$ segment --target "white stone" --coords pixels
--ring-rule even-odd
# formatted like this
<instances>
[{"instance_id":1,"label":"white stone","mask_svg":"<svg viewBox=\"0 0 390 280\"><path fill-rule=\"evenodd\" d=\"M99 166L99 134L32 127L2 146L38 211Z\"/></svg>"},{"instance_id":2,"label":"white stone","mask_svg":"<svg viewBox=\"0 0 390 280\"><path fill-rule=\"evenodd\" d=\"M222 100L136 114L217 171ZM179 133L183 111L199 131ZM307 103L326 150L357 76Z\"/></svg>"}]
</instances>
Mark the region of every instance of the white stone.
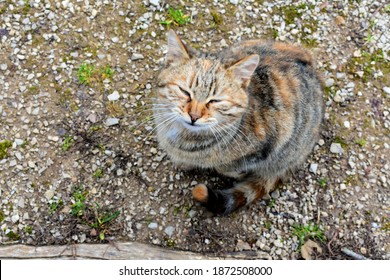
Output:
<instances>
[{"instance_id":1,"label":"white stone","mask_svg":"<svg viewBox=\"0 0 390 280\"><path fill-rule=\"evenodd\" d=\"M230 3L234 5L237 5L239 1L237 0L230 0Z\"/></svg>"},{"instance_id":2,"label":"white stone","mask_svg":"<svg viewBox=\"0 0 390 280\"><path fill-rule=\"evenodd\" d=\"M318 142L319 145L322 146L326 143L325 142L323 139L320 139Z\"/></svg>"},{"instance_id":3,"label":"white stone","mask_svg":"<svg viewBox=\"0 0 390 280\"><path fill-rule=\"evenodd\" d=\"M291 34L295 35L299 33L300 31L296 29L292 29L291 32Z\"/></svg>"},{"instance_id":4,"label":"white stone","mask_svg":"<svg viewBox=\"0 0 390 280\"><path fill-rule=\"evenodd\" d=\"M33 79L35 75L34 74L30 74L27 76L27 80L29 80Z\"/></svg>"},{"instance_id":5,"label":"white stone","mask_svg":"<svg viewBox=\"0 0 390 280\"><path fill-rule=\"evenodd\" d=\"M332 78L330 78L325 81L325 85L326 87L330 87L334 85L334 79Z\"/></svg>"},{"instance_id":6,"label":"white stone","mask_svg":"<svg viewBox=\"0 0 390 280\"><path fill-rule=\"evenodd\" d=\"M106 125L109 126L117 125L119 123L119 119L117 118L108 118L105 122Z\"/></svg>"},{"instance_id":7,"label":"white stone","mask_svg":"<svg viewBox=\"0 0 390 280\"><path fill-rule=\"evenodd\" d=\"M96 9L93 9L91 12L91 14L92 18L96 17L96 16L98 12Z\"/></svg>"},{"instance_id":8,"label":"white stone","mask_svg":"<svg viewBox=\"0 0 390 280\"><path fill-rule=\"evenodd\" d=\"M150 4L154 5L155 6L159 6L160 2L160 0L149 0Z\"/></svg>"},{"instance_id":9,"label":"white stone","mask_svg":"<svg viewBox=\"0 0 390 280\"><path fill-rule=\"evenodd\" d=\"M8 65L6 64L2 64L1 63L0 68L2 71L6 71L8 67Z\"/></svg>"},{"instance_id":10,"label":"white stone","mask_svg":"<svg viewBox=\"0 0 390 280\"><path fill-rule=\"evenodd\" d=\"M361 57L362 55L360 50L361 49L357 50L353 53L354 57Z\"/></svg>"},{"instance_id":11,"label":"white stone","mask_svg":"<svg viewBox=\"0 0 390 280\"><path fill-rule=\"evenodd\" d=\"M316 163L311 163L310 166L309 171L313 173L316 173L318 168L318 164Z\"/></svg>"},{"instance_id":12,"label":"white stone","mask_svg":"<svg viewBox=\"0 0 390 280\"><path fill-rule=\"evenodd\" d=\"M144 59L144 56L141 54L137 53L133 53L131 57L132 62L133 61L140 60Z\"/></svg>"},{"instance_id":13,"label":"white stone","mask_svg":"<svg viewBox=\"0 0 390 280\"><path fill-rule=\"evenodd\" d=\"M330 148L330 152L333 153L342 154L344 151L344 149L342 148L340 143L332 143Z\"/></svg>"},{"instance_id":14,"label":"white stone","mask_svg":"<svg viewBox=\"0 0 390 280\"><path fill-rule=\"evenodd\" d=\"M153 222L149 224L148 227L150 229L157 229L158 226L157 223Z\"/></svg>"},{"instance_id":15,"label":"white stone","mask_svg":"<svg viewBox=\"0 0 390 280\"><path fill-rule=\"evenodd\" d=\"M385 93L390 95L390 87L384 87L383 90Z\"/></svg>"},{"instance_id":16,"label":"white stone","mask_svg":"<svg viewBox=\"0 0 390 280\"><path fill-rule=\"evenodd\" d=\"M114 37L110 40L113 40L111 41L115 43L119 42L119 38L118 37Z\"/></svg>"},{"instance_id":17,"label":"white stone","mask_svg":"<svg viewBox=\"0 0 390 280\"><path fill-rule=\"evenodd\" d=\"M108 100L113 101L115 101L119 99L120 97L119 93L117 92L119 91L114 91L113 93L107 96Z\"/></svg>"},{"instance_id":18,"label":"white stone","mask_svg":"<svg viewBox=\"0 0 390 280\"><path fill-rule=\"evenodd\" d=\"M16 137L14 141L17 146L19 146L23 144L24 142L24 140L17 138Z\"/></svg>"},{"instance_id":19,"label":"white stone","mask_svg":"<svg viewBox=\"0 0 390 280\"><path fill-rule=\"evenodd\" d=\"M350 128L350 122L348 121L344 121L344 127L349 128Z\"/></svg>"},{"instance_id":20,"label":"white stone","mask_svg":"<svg viewBox=\"0 0 390 280\"><path fill-rule=\"evenodd\" d=\"M164 232L170 237L172 236L175 229L173 226L169 226L165 228Z\"/></svg>"},{"instance_id":21,"label":"white stone","mask_svg":"<svg viewBox=\"0 0 390 280\"><path fill-rule=\"evenodd\" d=\"M340 72L336 73L336 78L340 80L345 78L346 76L346 74L344 73L338 73Z\"/></svg>"},{"instance_id":22,"label":"white stone","mask_svg":"<svg viewBox=\"0 0 390 280\"><path fill-rule=\"evenodd\" d=\"M49 200L53 198L54 194L54 190L50 189L46 191L45 194L46 199Z\"/></svg>"},{"instance_id":23,"label":"white stone","mask_svg":"<svg viewBox=\"0 0 390 280\"><path fill-rule=\"evenodd\" d=\"M15 214L17 215L13 215L11 218L11 220L14 224L15 223L20 220L18 219L20 218L18 214Z\"/></svg>"}]
</instances>

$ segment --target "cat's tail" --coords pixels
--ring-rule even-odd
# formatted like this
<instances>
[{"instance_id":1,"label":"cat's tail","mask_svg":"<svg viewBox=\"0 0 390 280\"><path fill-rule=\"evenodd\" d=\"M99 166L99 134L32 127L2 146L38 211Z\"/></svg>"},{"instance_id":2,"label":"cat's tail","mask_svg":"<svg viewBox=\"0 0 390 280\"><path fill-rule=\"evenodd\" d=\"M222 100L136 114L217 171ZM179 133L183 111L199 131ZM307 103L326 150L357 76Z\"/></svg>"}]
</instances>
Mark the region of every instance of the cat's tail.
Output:
<instances>
[{"instance_id":1,"label":"cat's tail","mask_svg":"<svg viewBox=\"0 0 390 280\"><path fill-rule=\"evenodd\" d=\"M192 189L192 194L195 199L200 202L210 211L214 213L226 215L263 197L275 186L276 181L270 182L249 181L247 182L243 182L236 184L233 188L225 189L211 189L203 184L199 184Z\"/></svg>"}]
</instances>

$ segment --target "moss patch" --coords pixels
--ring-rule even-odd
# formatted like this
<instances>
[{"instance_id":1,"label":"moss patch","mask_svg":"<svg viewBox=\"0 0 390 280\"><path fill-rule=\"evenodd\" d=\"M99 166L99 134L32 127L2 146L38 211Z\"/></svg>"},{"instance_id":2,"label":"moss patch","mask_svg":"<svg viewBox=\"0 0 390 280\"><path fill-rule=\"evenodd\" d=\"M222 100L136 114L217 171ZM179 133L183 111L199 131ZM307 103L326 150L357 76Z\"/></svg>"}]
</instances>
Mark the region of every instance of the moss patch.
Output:
<instances>
[{"instance_id":1,"label":"moss patch","mask_svg":"<svg viewBox=\"0 0 390 280\"><path fill-rule=\"evenodd\" d=\"M0 160L7 158L8 158L9 154L8 156L8 147L9 149L12 145L12 142L8 140L5 140L0 142Z\"/></svg>"}]
</instances>

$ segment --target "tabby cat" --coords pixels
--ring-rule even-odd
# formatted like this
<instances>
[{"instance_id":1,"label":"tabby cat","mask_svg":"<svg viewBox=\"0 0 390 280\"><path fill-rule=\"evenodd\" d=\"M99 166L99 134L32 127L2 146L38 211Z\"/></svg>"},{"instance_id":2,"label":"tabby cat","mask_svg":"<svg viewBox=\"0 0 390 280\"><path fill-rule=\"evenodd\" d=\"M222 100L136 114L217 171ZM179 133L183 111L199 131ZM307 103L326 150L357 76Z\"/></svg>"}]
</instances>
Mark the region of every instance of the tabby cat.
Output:
<instances>
[{"instance_id":1,"label":"tabby cat","mask_svg":"<svg viewBox=\"0 0 390 280\"><path fill-rule=\"evenodd\" d=\"M241 42L236 46L216 52L198 52L185 45L172 29L168 34L168 48L165 66L158 78L157 98L153 108L158 144L164 149L175 164L188 168L215 169L218 173L237 179L233 187L222 189L212 189L202 184L196 185L192 191L193 197L213 212L227 214L266 195L284 178L303 162L311 151L318 138L320 125L324 114L321 79L315 68L312 56L301 47L284 44L256 40Z\"/></svg>"}]
</instances>

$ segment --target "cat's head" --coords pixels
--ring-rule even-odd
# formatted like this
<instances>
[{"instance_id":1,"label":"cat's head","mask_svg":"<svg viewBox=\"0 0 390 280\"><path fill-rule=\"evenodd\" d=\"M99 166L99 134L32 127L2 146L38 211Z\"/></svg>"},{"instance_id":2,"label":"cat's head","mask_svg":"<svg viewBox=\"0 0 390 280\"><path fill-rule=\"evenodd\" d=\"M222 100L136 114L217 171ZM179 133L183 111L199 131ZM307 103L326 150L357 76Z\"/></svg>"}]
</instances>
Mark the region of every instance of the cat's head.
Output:
<instances>
[{"instance_id":1,"label":"cat's head","mask_svg":"<svg viewBox=\"0 0 390 280\"><path fill-rule=\"evenodd\" d=\"M165 113L172 117L172 120L179 122L190 131L195 131L212 127L216 125L228 125L240 119L247 109L248 103L248 97L245 91L249 84L251 77L257 66L259 61L259 55L251 55L244 58L229 65L223 65L217 56L210 56L199 54L195 51L188 48L172 30L168 34L168 49L166 57L166 65L159 76L157 93L158 97L158 101L156 107L161 115Z\"/></svg>"}]
</instances>

